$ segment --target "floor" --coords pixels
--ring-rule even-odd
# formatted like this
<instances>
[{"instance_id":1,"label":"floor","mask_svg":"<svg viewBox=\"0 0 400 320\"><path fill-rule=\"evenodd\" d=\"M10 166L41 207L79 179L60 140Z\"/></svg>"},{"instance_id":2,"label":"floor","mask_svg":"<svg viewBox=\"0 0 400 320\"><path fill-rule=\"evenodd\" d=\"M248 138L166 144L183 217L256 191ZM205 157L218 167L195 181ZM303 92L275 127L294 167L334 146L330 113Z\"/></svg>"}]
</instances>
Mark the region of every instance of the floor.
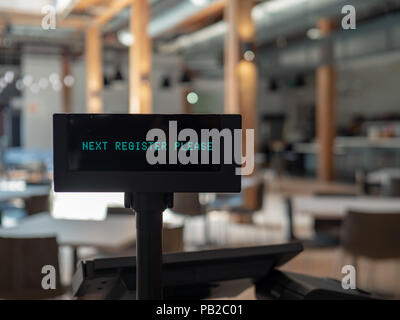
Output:
<instances>
[{"instance_id":1,"label":"floor","mask_svg":"<svg viewBox=\"0 0 400 320\"><path fill-rule=\"evenodd\" d=\"M265 204L264 209L254 215L254 224L240 224L232 222L227 212L212 212L208 215L209 235L208 248L216 248L261 245L275 244L287 242L287 221L282 197L275 193L265 194ZM340 263L339 257L341 251L338 247L333 249L307 249L281 268L283 270L307 274L315 276L341 279L341 266L347 262ZM361 259L357 268L358 276L358 287L377 293L386 297L393 298L395 294L400 292L400 281L396 281L396 268L400 271L400 264L392 261L373 263ZM204 244L204 219L199 216L185 220L184 237L185 250L195 250ZM306 216L296 216L294 224L296 237L312 237L312 221ZM61 256L62 279L64 283L69 283L71 271L68 266L71 254L67 249L63 249ZM164 215L166 220L177 222L180 218L168 212ZM79 253L84 257L89 257L97 254L88 248ZM238 297L245 298L253 298L253 293L249 290Z\"/></svg>"}]
</instances>

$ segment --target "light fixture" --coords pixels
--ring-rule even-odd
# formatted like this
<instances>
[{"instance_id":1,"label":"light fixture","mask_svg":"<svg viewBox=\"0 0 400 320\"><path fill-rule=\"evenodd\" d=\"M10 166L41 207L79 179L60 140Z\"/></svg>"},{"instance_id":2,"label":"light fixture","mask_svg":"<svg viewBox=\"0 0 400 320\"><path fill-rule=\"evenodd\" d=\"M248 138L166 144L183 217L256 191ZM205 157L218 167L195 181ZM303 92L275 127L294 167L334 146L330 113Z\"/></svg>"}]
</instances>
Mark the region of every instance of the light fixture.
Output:
<instances>
[{"instance_id":1,"label":"light fixture","mask_svg":"<svg viewBox=\"0 0 400 320\"><path fill-rule=\"evenodd\" d=\"M28 87L32 84L33 80L33 77L30 75L25 75L23 78L23 82L24 86Z\"/></svg>"},{"instance_id":2,"label":"light fixture","mask_svg":"<svg viewBox=\"0 0 400 320\"><path fill-rule=\"evenodd\" d=\"M189 92L187 95L187 102L191 104L196 104L199 100L198 94L194 92Z\"/></svg>"},{"instance_id":3,"label":"light fixture","mask_svg":"<svg viewBox=\"0 0 400 320\"><path fill-rule=\"evenodd\" d=\"M53 90L57 92L61 90L62 86L60 82L56 82L52 83L52 86Z\"/></svg>"},{"instance_id":4,"label":"light fixture","mask_svg":"<svg viewBox=\"0 0 400 320\"><path fill-rule=\"evenodd\" d=\"M50 73L49 79L52 84L60 82L60 78L58 74L56 73L52 73L51 75Z\"/></svg>"},{"instance_id":5,"label":"light fixture","mask_svg":"<svg viewBox=\"0 0 400 320\"><path fill-rule=\"evenodd\" d=\"M278 91L279 89L279 84L277 80L278 79L272 78L271 78L269 82L269 91L274 92Z\"/></svg>"},{"instance_id":6,"label":"light fixture","mask_svg":"<svg viewBox=\"0 0 400 320\"><path fill-rule=\"evenodd\" d=\"M170 88L171 86L171 81L170 76L166 75L164 76L162 77L164 78L162 78L160 87L163 89Z\"/></svg>"},{"instance_id":7,"label":"light fixture","mask_svg":"<svg viewBox=\"0 0 400 320\"><path fill-rule=\"evenodd\" d=\"M105 74L103 78L103 83L104 87L108 87L111 83L109 79Z\"/></svg>"},{"instance_id":8,"label":"light fixture","mask_svg":"<svg viewBox=\"0 0 400 320\"><path fill-rule=\"evenodd\" d=\"M64 82L65 86L70 87L72 87L74 84L75 80L73 76L71 75L66 75L64 78Z\"/></svg>"},{"instance_id":9,"label":"light fixture","mask_svg":"<svg viewBox=\"0 0 400 320\"><path fill-rule=\"evenodd\" d=\"M255 60L255 52L253 43L249 42L244 42L241 44L241 48L242 56L245 61L252 62Z\"/></svg>"},{"instance_id":10,"label":"light fixture","mask_svg":"<svg viewBox=\"0 0 400 320\"><path fill-rule=\"evenodd\" d=\"M12 83L14 79L15 74L14 73L13 71L7 71L4 76L5 81L8 83Z\"/></svg>"},{"instance_id":11,"label":"light fixture","mask_svg":"<svg viewBox=\"0 0 400 320\"><path fill-rule=\"evenodd\" d=\"M23 81L20 79L16 81L15 86L18 91L22 91L24 87Z\"/></svg>"},{"instance_id":12,"label":"light fixture","mask_svg":"<svg viewBox=\"0 0 400 320\"><path fill-rule=\"evenodd\" d=\"M126 30L121 30L117 32L117 37L119 42L125 46L130 46L135 42L135 38L133 34L130 31Z\"/></svg>"},{"instance_id":13,"label":"light fixture","mask_svg":"<svg viewBox=\"0 0 400 320\"><path fill-rule=\"evenodd\" d=\"M255 53L251 50L248 50L244 52L243 56L246 61L250 62L254 61L255 57Z\"/></svg>"},{"instance_id":14,"label":"light fixture","mask_svg":"<svg viewBox=\"0 0 400 320\"><path fill-rule=\"evenodd\" d=\"M312 28L308 30L307 33L306 32L308 38L312 40L316 40L320 38L321 38L321 33L319 29L317 28Z\"/></svg>"},{"instance_id":15,"label":"light fixture","mask_svg":"<svg viewBox=\"0 0 400 320\"><path fill-rule=\"evenodd\" d=\"M209 2L209 0L190 0L191 3L197 6L204 6L208 4Z\"/></svg>"},{"instance_id":16,"label":"light fixture","mask_svg":"<svg viewBox=\"0 0 400 320\"><path fill-rule=\"evenodd\" d=\"M2 88L3 89L7 87L7 83L5 79L4 78L0 78L0 88Z\"/></svg>"},{"instance_id":17,"label":"light fixture","mask_svg":"<svg viewBox=\"0 0 400 320\"><path fill-rule=\"evenodd\" d=\"M116 81L123 81L124 79L123 75L121 71L120 67L117 67L114 78L113 80Z\"/></svg>"},{"instance_id":18,"label":"light fixture","mask_svg":"<svg viewBox=\"0 0 400 320\"><path fill-rule=\"evenodd\" d=\"M185 83L190 83L192 80L190 73L187 69L185 69L182 74L180 79L180 83L184 84Z\"/></svg>"},{"instance_id":19,"label":"light fixture","mask_svg":"<svg viewBox=\"0 0 400 320\"><path fill-rule=\"evenodd\" d=\"M304 87L306 84L306 79L305 75L300 73L301 74L296 74L295 79L295 86L298 87Z\"/></svg>"}]
</instances>

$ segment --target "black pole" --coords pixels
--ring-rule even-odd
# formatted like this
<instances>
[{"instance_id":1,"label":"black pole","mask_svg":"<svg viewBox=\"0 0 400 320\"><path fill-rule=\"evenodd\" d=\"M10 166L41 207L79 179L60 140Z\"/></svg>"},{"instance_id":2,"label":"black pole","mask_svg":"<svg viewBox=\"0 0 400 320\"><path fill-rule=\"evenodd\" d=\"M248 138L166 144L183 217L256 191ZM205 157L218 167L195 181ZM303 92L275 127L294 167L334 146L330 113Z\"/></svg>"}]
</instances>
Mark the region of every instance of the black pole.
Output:
<instances>
[{"instance_id":1,"label":"black pole","mask_svg":"<svg viewBox=\"0 0 400 320\"><path fill-rule=\"evenodd\" d=\"M125 197L126 201L126 206L135 210L136 214L136 296L138 300L158 300L162 299L163 288L162 283L162 213L168 207L172 207L172 194L160 193L127 193Z\"/></svg>"},{"instance_id":2,"label":"black pole","mask_svg":"<svg viewBox=\"0 0 400 320\"><path fill-rule=\"evenodd\" d=\"M141 212L136 212L136 242L136 291L138 300L158 299L162 299L162 215L160 212L152 211L145 211Z\"/></svg>"}]
</instances>

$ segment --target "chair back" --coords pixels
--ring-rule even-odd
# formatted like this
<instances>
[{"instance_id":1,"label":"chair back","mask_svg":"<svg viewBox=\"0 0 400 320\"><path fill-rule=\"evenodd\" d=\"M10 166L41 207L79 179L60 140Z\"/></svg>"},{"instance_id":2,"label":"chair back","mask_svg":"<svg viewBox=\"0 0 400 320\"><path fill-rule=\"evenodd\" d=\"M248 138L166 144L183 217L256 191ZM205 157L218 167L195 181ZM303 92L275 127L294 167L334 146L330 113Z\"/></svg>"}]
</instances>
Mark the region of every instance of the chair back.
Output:
<instances>
[{"instance_id":1,"label":"chair back","mask_svg":"<svg viewBox=\"0 0 400 320\"><path fill-rule=\"evenodd\" d=\"M373 259L389 259L400 258L400 213L375 213L355 211L349 211L343 222L341 233L341 241L342 245L346 251L356 256L360 256Z\"/></svg>"},{"instance_id":2,"label":"chair back","mask_svg":"<svg viewBox=\"0 0 400 320\"><path fill-rule=\"evenodd\" d=\"M25 211L26 211L28 215L33 215L38 213L47 212L48 212L50 207L49 202L49 195L40 195L38 196L33 196L25 200Z\"/></svg>"},{"instance_id":3,"label":"chair back","mask_svg":"<svg viewBox=\"0 0 400 320\"><path fill-rule=\"evenodd\" d=\"M393 197L400 197L400 178L396 178L392 177L393 178L390 178L387 184L383 188L383 194L384 196Z\"/></svg>"},{"instance_id":4,"label":"chair back","mask_svg":"<svg viewBox=\"0 0 400 320\"><path fill-rule=\"evenodd\" d=\"M31 238L10 238L0 237L0 298L5 299L36 299L53 298L62 294L63 292L60 282L58 256L58 245L55 237ZM50 273L42 273L42 268L47 265L54 266L56 273L56 290L51 289L45 290L42 286L42 279Z\"/></svg>"},{"instance_id":5,"label":"chair back","mask_svg":"<svg viewBox=\"0 0 400 320\"><path fill-rule=\"evenodd\" d=\"M134 212L131 208L118 207L114 207L115 206L111 207L107 207L107 216L114 215L132 215L136 214Z\"/></svg>"},{"instance_id":6,"label":"chair back","mask_svg":"<svg viewBox=\"0 0 400 320\"><path fill-rule=\"evenodd\" d=\"M242 191L243 195L243 211L255 212L260 210L263 208L264 202L265 184L263 180L259 180L254 186L249 187L246 189Z\"/></svg>"},{"instance_id":7,"label":"chair back","mask_svg":"<svg viewBox=\"0 0 400 320\"><path fill-rule=\"evenodd\" d=\"M204 214L204 209L200 202L198 193L174 193L174 208L173 206L172 210L174 213L192 216L196 216Z\"/></svg>"}]
</instances>

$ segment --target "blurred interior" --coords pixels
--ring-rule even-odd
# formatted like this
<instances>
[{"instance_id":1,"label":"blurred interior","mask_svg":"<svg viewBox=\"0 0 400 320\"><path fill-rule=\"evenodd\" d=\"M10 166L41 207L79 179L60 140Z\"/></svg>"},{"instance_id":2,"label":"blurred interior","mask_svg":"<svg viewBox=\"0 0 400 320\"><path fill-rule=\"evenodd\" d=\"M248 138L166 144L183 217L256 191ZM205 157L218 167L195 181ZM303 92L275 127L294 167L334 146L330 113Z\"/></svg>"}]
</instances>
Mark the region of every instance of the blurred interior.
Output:
<instances>
[{"instance_id":1,"label":"blurred interior","mask_svg":"<svg viewBox=\"0 0 400 320\"><path fill-rule=\"evenodd\" d=\"M71 278L77 262L82 259L135 255L135 216L124 208L123 194L54 193L52 186L52 113L242 113L244 129L256 128L256 169L252 175L244 177L241 194L175 194L175 207L164 212L164 252L170 252L276 244L296 240L303 241L305 250L281 269L321 277L342 278L342 265L356 265L358 287L391 299L400 296L400 0L274 0L264 1L242 0L57 0L14 1L0 0L0 254L0 278L12 270L23 270L18 259L8 261L13 252L27 258L26 252L38 252L37 259L51 259L59 266L61 290L56 298L71 299ZM343 6L351 4L356 8L356 29L342 29ZM21 297L21 292L6 290L7 281L0 279L0 298ZM240 298L255 298L250 289L241 293Z\"/></svg>"}]
</instances>

